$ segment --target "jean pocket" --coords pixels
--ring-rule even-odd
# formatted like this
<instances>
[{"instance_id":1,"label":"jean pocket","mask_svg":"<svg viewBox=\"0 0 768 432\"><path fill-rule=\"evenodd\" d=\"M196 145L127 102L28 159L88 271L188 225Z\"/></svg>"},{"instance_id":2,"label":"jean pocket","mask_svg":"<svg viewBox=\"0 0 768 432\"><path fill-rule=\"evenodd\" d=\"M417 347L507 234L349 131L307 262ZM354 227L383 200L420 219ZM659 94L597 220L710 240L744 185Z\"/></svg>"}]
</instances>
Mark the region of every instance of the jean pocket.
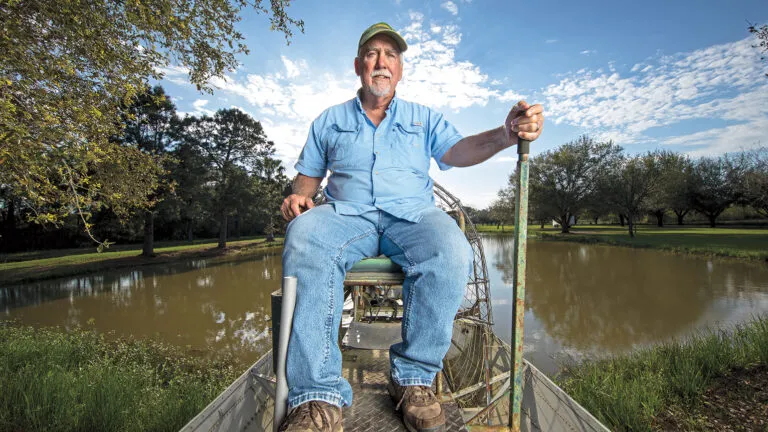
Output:
<instances>
[{"instance_id":1,"label":"jean pocket","mask_svg":"<svg viewBox=\"0 0 768 432\"><path fill-rule=\"evenodd\" d=\"M425 134L423 126L409 125L395 122L394 131L395 138L392 143L392 153L394 162L402 167L421 168L423 164L424 160L428 160L425 150Z\"/></svg>"}]
</instances>

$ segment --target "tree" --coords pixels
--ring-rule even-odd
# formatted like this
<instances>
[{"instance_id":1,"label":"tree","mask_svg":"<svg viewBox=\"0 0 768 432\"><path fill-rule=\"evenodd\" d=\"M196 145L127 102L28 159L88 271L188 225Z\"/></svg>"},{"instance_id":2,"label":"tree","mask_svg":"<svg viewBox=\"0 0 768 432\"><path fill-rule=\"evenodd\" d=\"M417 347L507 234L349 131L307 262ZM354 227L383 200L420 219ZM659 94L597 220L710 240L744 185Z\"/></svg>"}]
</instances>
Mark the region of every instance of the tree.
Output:
<instances>
[{"instance_id":1,"label":"tree","mask_svg":"<svg viewBox=\"0 0 768 432\"><path fill-rule=\"evenodd\" d=\"M630 237L635 237L635 230L634 221L644 208L646 201L655 191L660 180L658 162L659 154L649 153L645 155L630 157L622 156L618 158L605 175L601 177L599 188L600 195L613 204L616 209L626 216Z\"/></svg>"},{"instance_id":2,"label":"tree","mask_svg":"<svg viewBox=\"0 0 768 432\"><path fill-rule=\"evenodd\" d=\"M669 151L660 151L655 154L658 165L659 184L654 193L647 198L646 202L649 212L656 217L658 227L663 227L663 217L667 210L672 210L677 215L678 225L682 225L683 218L690 210L689 192L691 161L684 155Z\"/></svg>"},{"instance_id":3,"label":"tree","mask_svg":"<svg viewBox=\"0 0 768 432\"><path fill-rule=\"evenodd\" d=\"M708 218L711 227L715 227L717 217L739 198L740 174L741 169L726 156L716 158L701 158L694 165L691 189L691 201L694 209Z\"/></svg>"},{"instance_id":4,"label":"tree","mask_svg":"<svg viewBox=\"0 0 768 432\"><path fill-rule=\"evenodd\" d=\"M238 66L236 55L249 52L235 26L243 9L250 8L268 15L273 29L282 32L288 41L295 27L303 32L303 22L288 17L285 10L290 1L270 0L270 7L263 6L261 0L198 0L194 1L152 0L126 2L106 0L53 2L46 0L13 0L0 2L0 24L3 30L0 39L0 76L0 184L9 184L30 202L36 222L59 222L74 211L79 213L87 230L90 211L109 205L119 215L124 215L128 209L146 207L157 185L157 164L150 154L109 141L120 133L120 108L130 104L151 78L161 78L163 68L173 63L188 70L190 79L199 89L210 91L208 80Z\"/></svg>"},{"instance_id":5,"label":"tree","mask_svg":"<svg viewBox=\"0 0 768 432\"><path fill-rule=\"evenodd\" d=\"M761 49L763 53L768 53L768 25L757 26L751 23L748 28L749 32L755 35L758 43L757 47ZM761 57L762 61L766 59L766 57ZM765 74L768 76L768 73Z\"/></svg>"},{"instance_id":6,"label":"tree","mask_svg":"<svg viewBox=\"0 0 768 432\"><path fill-rule=\"evenodd\" d=\"M763 147L749 151L745 154L746 164L744 175L742 198L743 202L751 206L760 214L764 217L768 217L768 147Z\"/></svg>"},{"instance_id":7,"label":"tree","mask_svg":"<svg viewBox=\"0 0 768 432\"><path fill-rule=\"evenodd\" d=\"M265 221L265 232L268 242L274 241L274 236L283 220L280 208L283 198L283 190L291 183L285 175L285 171L280 160L275 157L275 142L269 141L261 149L253 175L253 179L255 183L257 208L259 216Z\"/></svg>"},{"instance_id":8,"label":"tree","mask_svg":"<svg viewBox=\"0 0 768 432\"><path fill-rule=\"evenodd\" d=\"M123 144L136 146L142 151L155 156L160 156L159 162L163 164L160 185L157 191L149 197L149 202L144 214L144 235L142 256L153 256L154 224L155 207L172 193L172 184L166 173L169 161L167 155L172 138L172 126L175 120L176 112L175 106L165 93L162 87L157 86L152 89L148 88L137 97L124 113L124 131L122 137Z\"/></svg>"},{"instance_id":9,"label":"tree","mask_svg":"<svg viewBox=\"0 0 768 432\"><path fill-rule=\"evenodd\" d=\"M514 224L515 214L515 191L514 187L507 187L501 189L498 193L498 198L492 202L489 208L490 217L495 221L497 228L500 226L503 233L504 231L504 225Z\"/></svg>"},{"instance_id":10,"label":"tree","mask_svg":"<svg viewBox=\"0 0 768 432\"><path fill-rule=\"evenodd\" d=\"M214 185L214 201L219 221L219 248L226 247L228 216L238 202L237 195L242 192L248 174L256 170L262 169L264 155L274 151L272 146L267 140L261 124L245 113L237 109L223 109L216 112L213 117L205 116L200 118L190 117L183 121L183 132L184 140L196 146L205 161Z\"/></svg>"},{"instance_id":11,"label":"tree","mask_svg":"<svg viewBox=\"0 0 768 432\"><path fill-rule=\"evenodd\" d=\"M212 194L209 185L213 177L202 151L194 142L185 140L183 121L176 123L174 127L177 144L171 155L175 164L171 172L171 179L175 185L175 193L172 198L177 204L179 217L184 227L185 236L190 243L193 239L193 232L196 225L201 223L206 217L206 209L211 208Z\"/></svg>"},{"instance_id":12,"label":"tree","mask_svg":"<svg viewBox=\"0 0 768 432\"><path fill-rule=\"evenodd\" d=\"M563 233L569 233L571 216L575 216L582 211L595 192L598 178L622 151L621 147L609 142L600 143L585 135L554 150L532 158L530 165L530 197L532 203L543 213L551 214L560 225ZM514 184L514 178L509 178L510 185Z\"/></svg>"}]
</instances>

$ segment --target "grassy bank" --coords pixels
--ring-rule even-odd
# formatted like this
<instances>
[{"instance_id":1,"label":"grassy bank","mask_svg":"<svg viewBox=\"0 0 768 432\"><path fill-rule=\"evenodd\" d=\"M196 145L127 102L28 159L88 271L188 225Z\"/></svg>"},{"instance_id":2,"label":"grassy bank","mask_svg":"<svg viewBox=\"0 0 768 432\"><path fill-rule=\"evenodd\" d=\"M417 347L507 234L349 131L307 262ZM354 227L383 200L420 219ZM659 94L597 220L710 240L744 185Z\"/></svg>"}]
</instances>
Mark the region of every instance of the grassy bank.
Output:
<instances>
[{"instance_id":1,"label":"grassy bank","mask_svg":"<svg viewBox=\"0 0 768 432\"><path fill-rule=\"evenodd\" d=\"M187 355L181 349L150 341L123 341L109 342L95 333L79 330L71 332L49 328L15 327L5 323L0 325L0 403L0 431L31 431L35 430L58 431L177 431L240 374L229 359L209 360Z\"/></svg>"},{"instance_id":2,"label":"grassy bank","mask_svg":"<svg viewBox=\"0 0 768 432\"><path fill-rule=\"evenodd\" d=\"M81 249L35 252L5 255L0 258L0 286L51 278L78 275L115 269L167 263L185 259L205 258L215 261L247 257L279 249L282 245L283 239L279 238L268 244L263 237L227 242L227 249L217 249L217 241L211 240L189 244L180 244L176 242L159 243L155 249L156 257L141 257L141 245L113 247L103 253L85 252Z\"/></svg>"},{"instance_id":3,"label":"grassy bank","mask_svg":"<svg viewBox=\"0 0 768 432\"><path fill-rule=\"evenodd\" d=\"M628 355L600 361L588 362L568 369L558 384L577 401L612 430L624 431L680 430L768 430L768 393L763 383L768 386L768 317L760 317L746 324L733 328L699 334L683 342L668 343Z\"/></svg>"},{"instance_id":4,"label":"grassy bank","mask_svg":"<svg viewBox=\"0 0 768 432\"><path fill-rule=\"evenodd\" d=\"M625 227L610 225L577 225L571 229L571 234L561 234L559 229L549 228L529 227L529 235L545 240L570 241L585 243L597 243L628 247L657 249L680 253L710 256L730 257L749 260L768 260L768 228L733 228L729 227L715 228L692 226L658 227L645 225L639 226L635 238L630 238ZM478 225L478 231L483 232L501 233L500 229L490 225ZM512 227L505 227L504 233L512 233Z\"/></svg>"}]
</instances>

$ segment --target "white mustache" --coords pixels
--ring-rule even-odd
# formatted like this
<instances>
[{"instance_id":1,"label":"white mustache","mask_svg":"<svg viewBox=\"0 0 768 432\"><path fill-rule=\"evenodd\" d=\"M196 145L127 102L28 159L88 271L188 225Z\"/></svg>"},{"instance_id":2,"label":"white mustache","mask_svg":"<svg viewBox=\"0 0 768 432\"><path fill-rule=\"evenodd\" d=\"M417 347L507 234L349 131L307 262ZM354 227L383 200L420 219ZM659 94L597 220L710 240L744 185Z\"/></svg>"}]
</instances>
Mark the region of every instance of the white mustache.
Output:
<instances>
[{"instance_id":1,"label":"white mustache","mask_svg":"<svg viewBox=\"0 0 768 432\"><path fill-rule=\"evenodd\" d=\"M371 78L373 78L379 76L383 76L389 78L391 78L391 74L388 70L384 69L380 69L382 70L374 70L371 74Z\"/></svg>"}]
</instances>

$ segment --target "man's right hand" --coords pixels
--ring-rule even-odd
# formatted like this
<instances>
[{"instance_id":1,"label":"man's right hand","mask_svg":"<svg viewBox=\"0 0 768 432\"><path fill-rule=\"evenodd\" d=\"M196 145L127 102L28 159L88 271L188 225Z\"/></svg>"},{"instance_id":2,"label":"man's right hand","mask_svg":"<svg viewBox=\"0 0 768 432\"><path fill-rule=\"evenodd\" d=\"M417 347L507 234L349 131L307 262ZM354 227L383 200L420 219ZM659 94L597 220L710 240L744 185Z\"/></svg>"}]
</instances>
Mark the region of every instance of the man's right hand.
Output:
<instances>
[{"instance_id":1,"label":"man's right hand","mask_svg":"<svg viewBox=\"0 0 768 432\"><path fill-rule=\"evenodd\" d=\"M297 194L292 194L285 198L281 207L281 211L285 220L290 221L301 214L304 210L308 210L314 207L314 203L311 198Z\"/></svg>"}]
</instances>

